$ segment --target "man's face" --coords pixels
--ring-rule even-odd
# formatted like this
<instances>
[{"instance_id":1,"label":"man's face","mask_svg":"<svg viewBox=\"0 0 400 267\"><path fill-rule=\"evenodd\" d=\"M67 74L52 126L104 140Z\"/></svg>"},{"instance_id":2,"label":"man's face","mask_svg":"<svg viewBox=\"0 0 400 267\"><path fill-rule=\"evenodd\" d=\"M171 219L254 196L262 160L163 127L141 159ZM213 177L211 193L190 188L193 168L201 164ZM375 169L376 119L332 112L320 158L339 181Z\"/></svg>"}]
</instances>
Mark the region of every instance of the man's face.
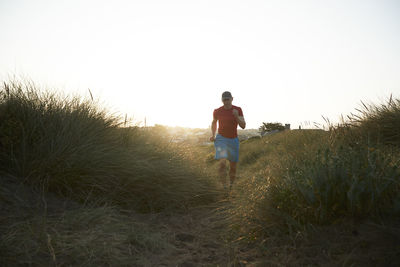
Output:
<instances>
[{"instance_id":1,"label":"man's face","mask_svg":"<svg viewBox=\"0 0 400 267\"><path fill-rule=\"evenodd\" d=\"M230 105L232 102L233 98L231 97L226 97L222 98L222 101L224 105Z\"/></svg>"}]
</instances>

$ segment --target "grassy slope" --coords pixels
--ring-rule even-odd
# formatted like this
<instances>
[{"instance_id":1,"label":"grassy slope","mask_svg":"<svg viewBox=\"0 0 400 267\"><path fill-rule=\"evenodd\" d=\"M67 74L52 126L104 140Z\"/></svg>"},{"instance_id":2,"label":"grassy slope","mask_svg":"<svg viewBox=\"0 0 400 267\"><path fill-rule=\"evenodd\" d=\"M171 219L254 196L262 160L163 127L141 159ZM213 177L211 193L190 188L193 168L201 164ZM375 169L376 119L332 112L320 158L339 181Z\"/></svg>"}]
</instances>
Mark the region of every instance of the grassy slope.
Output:
<instances>
[{"instance_id":1,"label":"grassy slope","mask_svg":"<svg viewBox=\"0 0 400 267\"><path fill-rule=\"evenodd\" d=\"M10 82L5 84L1 92L0 111L0 186L1 219L0 264L5 266L26 265L86 265L90 266L109 265L121 266L171 264L179 263L219 265L257 262L263 265L394 265L399 263L400 248L399 205L399 100L378 107L368 106L361 116L353 116L348 123L332 127L329 132L314 130L291 131L242 142L237 184L228 199L222 198L215 177L217 163L213 159L213 146L198 147L167 143L161 139L162 133L135 128L120 128L120 119L99 108L93 101L40 92L33 84Z\"/></svg>"},{"instance_id":2,"label":"grassy slope","mask_svg":"<svg viewBox=\"0 0 400 267\"><path fill-rule=\"evenodd\" d=\"M30 83L9 82L4 84L0 94L0 190L1 214L0 227L2 235L0 242L0 266L20 264L42 266L47 264L68 265L80 264L93 266L106 265L130 265L151 259L150 254L164 254L159 251L171 251L171 246L160 227L149 227L139 221L133 211L142 213L167 212L181 213L193 207L215 202L219 198L213 179L205 174L197 165L189 163L184 148L163 141L157 133L135 127L121 128L119 118L100 108L95 102L44 91Z\"/></svg>"},{"instance_id":3,"label":"grassy slope","mask_svg":"<svg viewBox=\"0 0 400 267\"><path fill-rule=\"evenodd\" d=\"M376 109L368 106L369 117L365 114L362 120L352 120L345 125L331 126L330 131L312 130L296 130L247 141L241 143L241 163L239 171L239 179L229 216L232 222L231 227L239 238L260 246L266 257L262 264L305 265L396 265L400 263L400 226L398 222L400 198L399 199L400 179L398 145L398 128L394 128L390 131L381 125L382 120L391 125L398 125L399 103L388 102L391 107ZM374 119L381 116L381 120ZM379 133L380 128L385 130Z\"/></svg>"}]
</instances>

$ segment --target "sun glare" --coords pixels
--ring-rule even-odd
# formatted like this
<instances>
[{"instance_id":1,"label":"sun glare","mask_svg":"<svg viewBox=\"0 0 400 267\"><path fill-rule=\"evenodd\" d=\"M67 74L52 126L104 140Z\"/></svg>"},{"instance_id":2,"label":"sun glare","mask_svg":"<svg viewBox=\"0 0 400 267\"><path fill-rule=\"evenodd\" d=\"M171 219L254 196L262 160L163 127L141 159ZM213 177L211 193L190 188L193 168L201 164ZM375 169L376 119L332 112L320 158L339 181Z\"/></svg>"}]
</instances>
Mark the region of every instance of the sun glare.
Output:
<instances>
[{"instance_id":1,"label":"sun glare","mask_svg":"<svg viewBox=\"0 0 400 267\"><path fill-rule=\"evenodd\" d=\"M369 3L364 5L361 13L358 5L342 2L331 3L329 8L316 1L302 2L292 1L290 5L272 1L257 1L244 5L237 2L223 1L204 1L197 3L176 1L120 2L116 3L91 1L79 2L69 1L62 4L50 2L45 6L28 1L22 6L16 3L9 6L8 13L1 17L2 33L0 40L3 48L0 52L0 70L3 77L8 73L25 74L38 82L58 85L68 91L78 91L86 96L88 88L114 110L133 117L138 121L152 125L159 124L206 128L210 125L213 109L221 106L220 94L227 89L234 94L234 104L242 107L249 128L256 128L264 121L287 123L298 125L305 121L322 121L322 115L336 122L342 113L349 114L362 100L388 97L392 93L399 96L400 38L395 33L400 24L393 7Z\"/></svg>"}]
</instances>

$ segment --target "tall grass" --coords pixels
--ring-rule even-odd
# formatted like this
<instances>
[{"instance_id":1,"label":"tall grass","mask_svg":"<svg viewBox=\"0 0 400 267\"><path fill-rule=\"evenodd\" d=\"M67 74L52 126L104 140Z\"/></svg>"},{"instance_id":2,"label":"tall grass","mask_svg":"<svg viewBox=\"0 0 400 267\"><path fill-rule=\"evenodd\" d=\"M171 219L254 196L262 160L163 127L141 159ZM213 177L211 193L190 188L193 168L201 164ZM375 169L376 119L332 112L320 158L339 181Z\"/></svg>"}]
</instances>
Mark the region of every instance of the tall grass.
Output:
<instances>
[{"instance_id":1,"label":"tall grass","mask_svg":"<svg viewBox=\"0 0 400 267\"><path fill-rule=\"evenodd\" d=\"M68 96L38 87L33 82L13 80L3 83L0 92L0 233L0 266L26 265L31 266L58 266L71 265L102 266L111 265L122 266L155 265L158 258L174 250L174 246L170 244L165 230L137 221L136 212L180 212L190 207L214 202L218 196L214 181L199 165L189 160L190 151L163 139L157 129L140 128L135 126L121 127L127 123L120 117L101 107L98 102L78 96Z\"/></svg>"},{"instance_id":2,"label":"tall grass","mask_svg":"<svg viewBox=\"0 0 400 267\"><path fill-rule=\"evenodd\" d=\"M177 147L162 141L153 134L137 127L122 128L120 118L103 109L94 100L68 96L39 88L31 82L10 81L3 84L0 94L0 171L4 174L10 174L24 182L67 197L83 202L104 203L132 208L143 212L160 210L167 208L181 208L205 203L215 200L214 181L202 173L200 169L193 164L188 164L181 155L182 151Z\"/></svg>"},{"instance_id":3,"label":"tall grass","mask_svg":"<svg viewBox=\"0 0 400 267\"><path fill-rule=\"evenodd\" d=\"M239 176L249 177L240 181L237 190L238 197L234 199L234 207L231 211L232 227L241 232L243 236L252 239L259 239L280 230L285 232L303 228L308 225L332 224L346 220L380 220L400 216L400 159L398 150L400 142L399 128L400 122L400 101L391 99L386 105L377 106L371 105L358 115L352 114L349 119L335 126L331 124L328 131L316 130L300 130L288 131L265 137L259 140L250 140L241 144L241 167Z\"/></svg>"},{"instance_id":4,"label":"tall grass","mask_svg":"<svg viewBox=\"0 0 400 267\"><path fill-rule=\"evenodd\" d=\"M122 214L116 208L103 206L101 207L85 207L65 211L57 216L45 216L38 214L16 218L9 224L0 224L2 235L0 241L0 266L145 266L154 265L150 262L158 255L173 250L173 246L168 243L168 237L158 229L137 221L133 218Z\"/></svg>"},{"instance_id":5,"label":"tall grass","mask_svg":"<svg viewBox=\"0 0 400 267\"><path fill-rule=\"evenodd\" d=\"M373 145L388 145L400 147L400 99L393 99L392 94L386 103L378 104L366 104L362 101L362 108L355 109L359 112L355 114L351 113L348 117L349 121L348 122L352 127L353 129L357 129L364 142Z\"/></svg>"},{"instance_id":6,"label":"tall grass","mask_svg":"<svg viewBox=\"0 0 400 267\"><path fill-rule=\"evenodd\" d=\"M122 127L125 122L118 116L102 108L92 99L82 99L44 90L29 82L10 81L3 84L0 93L0 229L2 233L0 241L0 265L10 266L15 265L151 265L150 256L172 249L161 232L134 221L129 215L132 209L141 212L169 210L179 211L192 206L215 202L220 197L214 179L209 172L216 172L216 163L213 159L213 147L192 147L172 143L164 139L160 130L135 127ZM338 125L329 125L329 130L293 130L242 142L236 185L227 205L217 211L227 211L227 221L235 238L254 241L261 246L276 234L291 233L289 242L280 235L274 241L296 243L298 236L306 235L300 231L311 225L335 225L347 220L384 220L400 216L400 133L400 101L391 98L386 105L367 105ZM285 244L289 255L298 257L288 251L296 246ZM396 251L386 254L396 259ZM287 263L298 263L292 257Z\"/></svg>"}]
</instances>

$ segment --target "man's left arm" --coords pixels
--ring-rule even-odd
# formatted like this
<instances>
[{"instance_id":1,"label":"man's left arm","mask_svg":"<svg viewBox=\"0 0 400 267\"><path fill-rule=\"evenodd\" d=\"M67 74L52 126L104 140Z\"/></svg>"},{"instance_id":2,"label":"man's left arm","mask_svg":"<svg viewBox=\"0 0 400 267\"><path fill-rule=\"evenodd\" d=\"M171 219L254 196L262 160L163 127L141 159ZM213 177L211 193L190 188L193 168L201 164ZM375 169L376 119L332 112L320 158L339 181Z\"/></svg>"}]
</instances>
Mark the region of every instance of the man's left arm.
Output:
<instances>
[{"instance_id":1,"label":"man's left arm","mask_svg":"<svg viewBox=\"0 0 400 267\"><path fill-rule=\"evenodd\" d=\"M239 110L235 109L233 110L233 114L240 127L243 129L245 128L246 124L243 114L242 110L240 108Z\"/></svg>"}]
</instances>

